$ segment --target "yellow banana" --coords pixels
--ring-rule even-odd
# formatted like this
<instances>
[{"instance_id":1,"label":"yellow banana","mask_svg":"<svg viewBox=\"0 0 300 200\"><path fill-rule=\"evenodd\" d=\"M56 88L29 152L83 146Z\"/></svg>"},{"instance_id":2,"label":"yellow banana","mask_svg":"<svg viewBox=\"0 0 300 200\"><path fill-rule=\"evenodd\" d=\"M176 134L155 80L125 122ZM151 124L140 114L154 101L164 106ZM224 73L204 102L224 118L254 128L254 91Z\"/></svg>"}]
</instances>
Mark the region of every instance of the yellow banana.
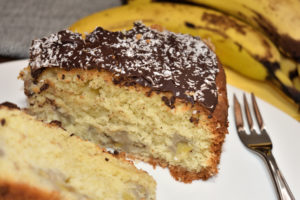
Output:
<instances>
[{"instance_id":1,"label":"yellow banana","mask_svg":"<svg viewBox=\"0 0 300 200\"><path fill-rule=\"evenodd\" d=\"M287 94L290 97L297 103L299 104L300 102L300 98L299 79L300 81L297 71L297 63L293 60L290 59L283 56L282 55L280 64L281 65L276 68L270 69L269 74L273 77L272 81L279 86L281 90Z\"/></svg>"},{"instance_id":2,"label":"yellow banana","mask_svg":"<svg viewBox=\"0 0 300 200\"><path fill-rule=\"evenodd\" d=\"M147 25L158 24L173 32L185 33L210 39L215 47L218 56L222 63L249 77L259 80L265 80L268 76L268 71L266 67L270 67L277 66L280 61L280 55L278 51L271 41L250 26L234 18L212 10L195 6L166 3L155 3L143 4L135 3L135 4L123 6L103 11L84 18L71 26L70 29L81 33L90 32L99 26L112 31L131 28L134 21L141 20Z\"/></svg>"},{"instance_id":3,"label":"yellow banana","mask_svg":"<svg viewBox=\"0 0 300 200\"><path fill-rule=\"evenodd\" d=\"M297 77L293 79L293 83L295 88L299 91L300 91L300 77Z\"/></svg>"},{"instance_id":4,"label":"yellow banana","mask_svg":"<svg viewBox=\"0 0 300 200\"><path fill-rule=\"evenodd\" d=\"M300 62L300 1L298 0L227 0L180 0L183 2L190 2L195 4L204 5L234 16L246 22L259 29L268 35L273 42L277 45L284 54L295 59L298 62Z\"/></svg>"},{"instance_id":5,"label":"yellow banana","mask_svg":"<svg viewBox=\"0 0 300 200\"><path fill-rule=\"evenodd\" d=\"M285 85L291 87L293 87L293 83L292 81L295 76L297 76L297 64L294 60L284 57L286 56L281 56L280 67L273 69L273 72L278 79Z\"/></svg>"},{"instance_id":6,"label":"yellow banana","mask_svg":"<svg viewBox=\"0 0 300 200\"><path fill-rule=\"evenodd\" d=\"M297 73L297 63L293 60L282 55L281 57L280 66L281 69L286 76L290 77L292 73Z\"/></svg>"},{"instance_id":7,"label":"yellow banana","mask_svg":"<svg viewBox=\"0 0 300 200\"><path fill-rule=\"evenodd\" d=\"M156 0L126 0L122 2L125 2L125 4L132 4L130 5L135 4L144 4L153 2Z\"/></svg>"}]
</instances>

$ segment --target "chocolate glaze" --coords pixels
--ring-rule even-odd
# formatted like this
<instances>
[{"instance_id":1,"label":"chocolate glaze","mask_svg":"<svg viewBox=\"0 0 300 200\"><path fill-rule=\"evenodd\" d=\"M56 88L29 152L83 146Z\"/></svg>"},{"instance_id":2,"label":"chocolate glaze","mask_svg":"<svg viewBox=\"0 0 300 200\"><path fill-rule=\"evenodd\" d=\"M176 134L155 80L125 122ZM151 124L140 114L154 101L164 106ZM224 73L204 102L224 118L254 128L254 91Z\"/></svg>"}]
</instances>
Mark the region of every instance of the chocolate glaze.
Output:
<instances>
[{"instance_id":1,"label":"chocolate glaze","mask_svg":"<svg viewBox=\"0 0 300 200\"><path fill-rule=\"evenodd\" d=\"M217 73L219 72L217 59L215 54L200 38L187 35L172 33L168 31L160 31L149 28L140 23L135 23L133 29L125 32L111 32L98 27L83 40L81 35L67 30L58 32L47 37L33 41L30 53L30 65L33 78L37 78L44 69L48 67L58 67L69 71L73 68L105 70L112 72L114 76L113 83L119 84L125 81L127 86L138 84L149 88L154 91L171 92L174 96L167 102L171 108L174 103L175 97L193 103L198 102L211 111L214 110L218 100L218 94L215 81Z\"/></svg>"},{"instance_id":2,"label":"chocolate glaze","mask_svg":"<svg viewBox=\"0 0 300 200\"><path fill-rule=\"evenodd\" d=\"M176 97L172 96L169 100L169 98L165 96L161 96L163 97L161 98L164 103L172 109L176 107L174 105Z\"/></svg>"}]
</instances>

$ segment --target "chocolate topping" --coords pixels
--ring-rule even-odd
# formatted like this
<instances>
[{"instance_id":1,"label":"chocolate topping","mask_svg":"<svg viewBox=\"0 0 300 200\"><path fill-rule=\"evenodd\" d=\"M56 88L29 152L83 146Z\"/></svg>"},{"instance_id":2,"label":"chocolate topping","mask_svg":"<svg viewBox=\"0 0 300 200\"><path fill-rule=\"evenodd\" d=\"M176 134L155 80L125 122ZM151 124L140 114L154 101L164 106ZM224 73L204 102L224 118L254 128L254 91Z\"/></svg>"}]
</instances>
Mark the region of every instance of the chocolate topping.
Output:
<instances>
[{"instance_id":1,"label":"chocolate topping","mask_svg":"<svg viewBox=\"0 0 300 200\"><path fill-rule=\"evenodd\" d=\"M53 34L46 38L34 40L31 47L30 64L33 78L37 78L41 70L48 67L58 67L66 70L70 70L74 68L106 70L114 73L114 83L117 84L123 80L127 80L127 86L137 84L150 88L154 91L172 92L174 98L184 99L189 102L195 103L196 102L200 103L210 111L214 110L218 100L218 94L215 81L217 73L219 72L217 60L215 53L202 41L197 37L193 37L189 35L177 34L167 31L160 31L149 28L140 23L135 23L133 29L125 32L109 32L99 27L91 33L87 35L85 41L80 34L66 30Z\"/></svg>"}]
</instances>

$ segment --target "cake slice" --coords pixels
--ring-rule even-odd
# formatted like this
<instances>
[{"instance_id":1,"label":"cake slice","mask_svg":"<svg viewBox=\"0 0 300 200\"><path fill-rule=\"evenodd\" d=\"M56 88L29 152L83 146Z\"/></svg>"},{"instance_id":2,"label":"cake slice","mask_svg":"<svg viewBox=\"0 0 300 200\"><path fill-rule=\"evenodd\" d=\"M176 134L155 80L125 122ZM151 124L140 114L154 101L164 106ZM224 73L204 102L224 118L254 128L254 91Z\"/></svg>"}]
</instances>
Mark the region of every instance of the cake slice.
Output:
<instances>
[{"instance_id":1,"label":"cake slice","mask_svg":"<svg viewBox=\"0 0 300 200\"><path fill-rule=\"evenodd\" d=\"M126 152L129 156L168 168L177 181L190 182L197 179L207 179L217 173L223 141L227 132L227 112L228 108L226 88L226 81L224 71L215 54L200 38L181 34L177 34L158 28L149 28L140 23L135 23L133 29L123 32L111 32L98 28L83 39L81 35L67 30L33 41L30 58L29 66L20 73L20 77L24 80L24 86L29 105L28 112L47 122L55 120L61 122L62 127L71 133L105 147L113 148L119 151Z\"/></svg>"},{"instance_id":2,"label":"cake slice","mask_svg":"<svg viewBox=\"0 0 300 200\"><path fill-rule=\"evenodd\" d=\"M91 142L81 140L76 136L71 135L61 128L57 126L58 122L54 122L50 124L45 124L17 109L11 104L8 103L0 105L0 200L98 200L102 199L109 200L122 199L126 200L141 199L155 199L155 181L146 172L136 169L132 163L122 158L117 158L101 149Z\"/></svg>"}]
</instances>

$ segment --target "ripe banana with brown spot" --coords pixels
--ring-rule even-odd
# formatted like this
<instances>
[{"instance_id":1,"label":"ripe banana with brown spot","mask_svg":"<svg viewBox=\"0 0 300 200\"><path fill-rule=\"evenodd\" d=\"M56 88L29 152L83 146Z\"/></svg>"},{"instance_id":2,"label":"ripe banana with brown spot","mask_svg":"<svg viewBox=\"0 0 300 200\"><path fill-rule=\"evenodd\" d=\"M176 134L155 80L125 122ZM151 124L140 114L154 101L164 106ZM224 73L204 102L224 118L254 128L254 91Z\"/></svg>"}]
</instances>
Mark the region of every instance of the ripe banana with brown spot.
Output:
<instances>
[{"instance_id":1,"label":"ripe banana with brown spot","mask_svg":"<svg viewBox=\"0 0 300 200\"><path fill-rule=\"evenodd\" d=\"M292 81L294 77L298 75L297 72L297 64L294 60L287 58L283 56L281 56L280 67L274 70L273 72L278 79L282 81L281 82L287 86L292 87L293 87L293 83Z\"/></svg>"},{"instance_id":2,"label":"ripe banana with brown spot","mask_svg":"<svg viewBox=\"0 0 300 200\"><path fill-rule=\"evenodd\" d=\"M195 5L206 6L234 16L250 24L258 29L262 31L278 46L282 53L289 57L291 57L300 63L300 1L298 0L226 0L179 0L179 2L185 2L192 3ZM145 1L150 1L148 0L144 0Z\"/></svg>"},{"instance_id":3,"label":"ripe banana with brown spot","mask_svg":"<svg viewBox=\"0 0 300 200\"><path fill-rule=\"evenodd\" d=\"M298 62L296 68L297 66L297 75L294 76L292 80L294 86L299 92L300 90L300 65Z\"/></svg>"},{"instance_id":4,"label":"ripe banana with brown spot","mask_svg":"<svg viewBox=\"0 0 300 200\"><path fill-rule=\"evenodd\" d=\"M258 80L265 80L269 75L267 68L276 68L279 64L280 60L280 56L279 52L271 41L262 34L258 32L250 26L234 18L212 10L195 6L166 3L155 3L143 4L135 3L137 4L127 5L103 11L84 18L71 26L70 29L81 33L90 32L99 26L112 31L127 29L131 28L134 21L140 20L147 25L159 24L168 30L179 33L187 33L195 36L199 36L204 39L209 38L215 47L218 56L222 64L232 68L248 77Z\"/></svg>"},{"instance_id":5,"label":"ripe banana with brown spot","mask_svg":"<svg viewBox=\"0 0 300 200\"><path fill-rule=\"evenodd\" d=\"M283 92L284 92L296 102L296 103L300 104L300 89L299 85L300 81L299 76L297 72L297 68L298 64L294 60L281 56L280 66L276 68L270 69L269 74L273 77L272 81L280 87Z\"/></svg>"},{"instance_id":6,"label":"ripe banana with brown spot","mask_svg":"<svg viewBox=\"0 0 300 200\"><path fill-rule=\"evenodd\" d=\"M299 91L300 91L300 77L295 77L293 80L294 87Z\"/></svg>"}]
</instances>

